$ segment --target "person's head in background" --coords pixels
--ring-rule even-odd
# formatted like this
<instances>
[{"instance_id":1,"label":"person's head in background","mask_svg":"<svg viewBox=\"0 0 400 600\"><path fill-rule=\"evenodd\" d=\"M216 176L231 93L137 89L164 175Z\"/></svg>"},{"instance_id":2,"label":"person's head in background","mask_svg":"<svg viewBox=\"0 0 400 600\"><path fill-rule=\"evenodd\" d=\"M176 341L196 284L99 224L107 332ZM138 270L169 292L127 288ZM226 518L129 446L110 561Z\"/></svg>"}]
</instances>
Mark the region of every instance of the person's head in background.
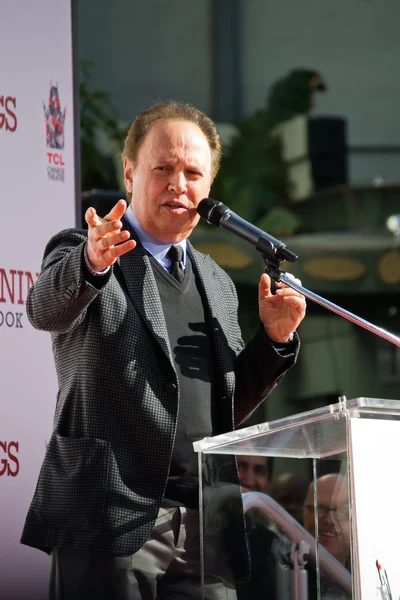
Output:
<instances>
[{"instance_id":1,"label":"person's head in background","mask_svg":"<svg viewBox=\"0 0 400 600\"><path fill-rule=\"evenodd\" d=\"M292 472L284 473L275 478L271 484L269 494L272 498L299 522L303 523L303 505L308 489L309 482L302 476Z\"/></svg>"},{"instance_id":2,"label":"person's head in background","mask_svg":"<svg viewBox=\"0 0 400 600\"><path fill-rule=\"evenodd\" d=\"M332 473L321 477L317 479L317 507L319 542L340 562L345 565L348 561L350 552L350 534L349 505L347 481L345 477L340 474ZM303 510L303 521L305 529L315 537L314 502L314 485L311 481L305 500Z\"/></svg>"},{"instance_id":3,"label":"person's head in background","mask_svg":"<svg viewBox=\"0 0 400 600\"><path fill-rule=\"evenodd\" d=\"M243 492L250 491L257 491L265 493L268 493L272 475L272 458L264 456L249 456L241 455L237 457L237 461L239 473L239 480Z\"/></svg>"}]
</instances>

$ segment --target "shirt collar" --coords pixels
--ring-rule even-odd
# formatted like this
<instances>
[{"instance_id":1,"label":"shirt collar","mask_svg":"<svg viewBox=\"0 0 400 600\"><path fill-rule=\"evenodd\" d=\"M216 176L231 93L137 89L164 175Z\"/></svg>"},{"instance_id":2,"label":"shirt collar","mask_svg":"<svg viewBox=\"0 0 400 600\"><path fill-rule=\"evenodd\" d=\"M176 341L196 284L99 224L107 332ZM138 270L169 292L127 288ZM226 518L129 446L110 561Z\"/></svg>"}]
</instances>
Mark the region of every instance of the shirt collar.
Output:
<instances>
[{"instance_id":1,"label":"shirt collar","mask_svg":"<svg viewBox=\"0 0 400 600\"><path fill-rule=\"evenodd\" d=\"M125 213L125 217L130 226L134 229L139 239L143 246L151 255L155 257L158 262L168 269L169 264L170 264L168 259L166 259L166 255L172 244L161 241L151 235L141 226L134 213L131 205L129 205ZM187 248L187 240L185 239L175 245L181 246L183 250L183 255L182 262L184 267L186 266Z\"/></svg>"}]
</instances>

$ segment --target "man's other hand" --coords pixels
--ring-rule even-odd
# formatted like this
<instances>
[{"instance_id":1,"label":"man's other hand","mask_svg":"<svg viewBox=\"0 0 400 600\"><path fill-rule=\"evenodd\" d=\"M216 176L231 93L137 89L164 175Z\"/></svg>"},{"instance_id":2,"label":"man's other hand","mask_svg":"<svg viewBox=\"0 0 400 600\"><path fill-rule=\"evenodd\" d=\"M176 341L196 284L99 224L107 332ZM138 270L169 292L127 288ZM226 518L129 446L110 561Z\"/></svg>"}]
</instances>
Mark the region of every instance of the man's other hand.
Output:
<instances>
[{"instance_id":1,"label":"man's other hand","mask_svg":"<svg viewBox=\"0 0 400 600\"><path fill-rule=\"evenodd\" d=\"M305 316L306 306L306 302L304 296L295 290L280 282L276 283L277 288L274 295L271 291L271 279L265 272L261 277L259 284L259 314L266 333L271 340L275 342L285 343L291 339L291 336ZM298 284L302 284L299 280L290 275Z\"/></svg>"}]
</instances>

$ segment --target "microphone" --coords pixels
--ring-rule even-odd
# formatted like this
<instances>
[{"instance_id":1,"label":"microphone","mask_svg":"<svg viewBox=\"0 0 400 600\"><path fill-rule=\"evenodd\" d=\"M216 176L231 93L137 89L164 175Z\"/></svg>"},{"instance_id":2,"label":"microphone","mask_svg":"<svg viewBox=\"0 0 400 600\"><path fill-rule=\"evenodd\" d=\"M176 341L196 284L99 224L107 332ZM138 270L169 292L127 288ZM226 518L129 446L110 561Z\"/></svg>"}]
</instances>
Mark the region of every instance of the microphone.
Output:
<instances>
[{"instance_id":1,"label":"microphone","mask_svg":"<svg viewBox=\"0 0 400 600\"><path fill-rule=\"evenodd\" d=\"M225 205L221 202L208 198L206 198L200 201L197 210L198 214L212 224L227 230L239 236L254 245L261 253L270 257L272 253L277 260L282 261L295 262L299 256L288 250L285 244L247 221L232 211Z\"/></svg>"}]
</instances>

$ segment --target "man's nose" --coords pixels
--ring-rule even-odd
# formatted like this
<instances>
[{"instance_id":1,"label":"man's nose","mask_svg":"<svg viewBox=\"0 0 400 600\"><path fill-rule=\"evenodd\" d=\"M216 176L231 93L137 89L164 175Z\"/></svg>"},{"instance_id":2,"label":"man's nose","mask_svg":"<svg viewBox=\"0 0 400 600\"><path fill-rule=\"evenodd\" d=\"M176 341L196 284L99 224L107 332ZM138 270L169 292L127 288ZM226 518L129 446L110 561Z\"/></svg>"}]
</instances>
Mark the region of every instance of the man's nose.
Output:
<instances>
[{"instance_id":1,"label":"man's nose","mask_svg":"<svg viewBox=\"0 0 400 600\"><path fill-rule=\"evenodd\" d=\"M326 524L335 524L337 520L332 510L330 510L319 520L322 522Z\"/></svg>"},{"instance_id":2,"label":"man's nose","mask_svg":"<svg viewBox=\"0 0 400 600\"><path fill-rule=\"evenodd\" d=\"M187 189L187 183L185 175L182 171L177 171L172 173L171 174L170 179L168 187L169 191L174 191L175 193L180 195L186 193Z\"/></svg>"},{"instance_id":3,"label":"man's nose","mask_svg":"<svg viewBox=\"0 0 400 600\"><path fill-rule=\"evenodd\" d=\"M248 488L253 488L255 485L255 478L252 472L248 470L240 476L244 486Z\"/></svg>"}]
</instances>

